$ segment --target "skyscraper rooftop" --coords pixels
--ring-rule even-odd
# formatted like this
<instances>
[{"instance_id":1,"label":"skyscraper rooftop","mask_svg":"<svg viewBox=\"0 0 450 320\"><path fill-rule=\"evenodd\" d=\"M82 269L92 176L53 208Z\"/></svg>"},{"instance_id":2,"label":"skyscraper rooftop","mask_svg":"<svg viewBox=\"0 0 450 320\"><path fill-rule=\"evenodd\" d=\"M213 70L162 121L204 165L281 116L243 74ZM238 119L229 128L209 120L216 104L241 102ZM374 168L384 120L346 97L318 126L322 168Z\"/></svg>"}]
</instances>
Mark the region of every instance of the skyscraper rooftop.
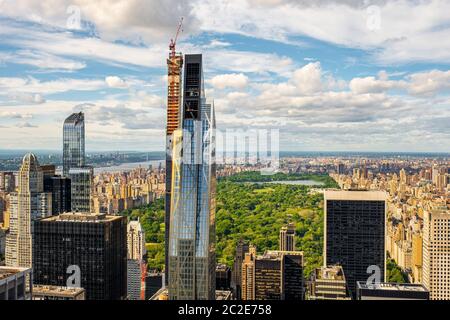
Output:
<instances>
[{"instance_id":1,"label":"skyscraper rooftop","mask_svg":"<svg viewBox=\"0 0 450 320\"><path fill-rule=\"evenodd\" d=\"M80 113L74 113L67 118L66 117L65 123L69 124L67 123L77 124L82 121L84 121L84 113L82 112L78 112Z\"/></svg>"}]
</instances>

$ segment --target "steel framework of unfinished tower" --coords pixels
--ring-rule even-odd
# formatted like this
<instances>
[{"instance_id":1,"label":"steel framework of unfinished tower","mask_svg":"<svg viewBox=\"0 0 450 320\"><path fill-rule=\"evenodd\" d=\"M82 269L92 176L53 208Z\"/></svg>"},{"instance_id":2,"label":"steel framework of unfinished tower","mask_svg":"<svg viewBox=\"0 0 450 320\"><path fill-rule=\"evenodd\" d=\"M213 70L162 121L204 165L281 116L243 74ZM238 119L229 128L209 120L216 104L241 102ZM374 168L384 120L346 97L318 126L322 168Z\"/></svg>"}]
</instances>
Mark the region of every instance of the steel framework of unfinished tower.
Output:
<instances>
[{"instance_id":1,"label":"steel framework of unfinished tower","mask_svg":"<svg viewBox=\"0 0 450 320\"><path fill-rule=\"evenodd\" d=\"M166 143L166 174L165 213L165 284L168 285L168 249L170 225L171 197L172 177L172 162L173 132L179 128L181 117L180 113L181 99L181 94L183 57L181 53L176 53L176 42L182 26L182 21L181 19L175 39L169 44L170 52L169 59L167 59L168 71L168 89L167 112Z\"/></svg>"},{"instance_id":2,"label":"steel framework of unfinished tower","mask_svg":"<svg viewBox=\"0 0 450 320\"><path fill-rule=\"evenodd\" d=\"M214 108L205 103L203 88L202 61L202 55L185 55L182 127L174 132L172 180L172 190L169 245L169 298L175 300L215 300L215 205L216 192L215 165Z\"/></svg>"}]
</instances>

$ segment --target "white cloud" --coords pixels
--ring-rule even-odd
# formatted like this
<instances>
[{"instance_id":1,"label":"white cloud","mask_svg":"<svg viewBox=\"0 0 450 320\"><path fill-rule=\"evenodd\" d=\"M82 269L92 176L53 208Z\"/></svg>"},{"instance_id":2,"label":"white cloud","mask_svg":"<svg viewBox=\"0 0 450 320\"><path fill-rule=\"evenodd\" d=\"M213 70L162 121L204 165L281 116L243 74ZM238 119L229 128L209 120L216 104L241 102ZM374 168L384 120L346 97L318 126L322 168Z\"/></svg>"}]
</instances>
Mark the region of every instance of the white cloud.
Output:
<instances>
[{"instance_id":1,"label":"white cloud","mask_svg":"<svg viewBox=\"0 0 450 320\"><path fill-rule=\"evenodd\" d=\"M310 63L302 68L296 70L293 75L290 81L297 89L299 93L304 94L311 94L322 90L322 74L321 65L319 61L314 63Z\"/></svg>"},{"instance_id":2,"label":"white cloud","mask_svg":"<svg viewBox=\"0 0 450 320\"><path fill-rule=\"evenodd\" d=\"M6 62L10 63L23 64L30 65L40 69L56 71L77 71L85 68L86 64L83 62L76 61L69 59L67 59L57 56L40 51L24 50L19 50L16 52L8 54L4 54L2 59Z\"/></svg>"},{"instance_id":3,"label":"white cloud","mask_svg":"<svg viewBox=\"0 0 450 320\"><path fill-rule=\"evenodd\" d=\"M248 86L248 77L245 75L241 73L238 74L228 74L218 75L214 77L209 81L212 85L212 86L218 89L233 88L242 89Z\"/></svg>"},{"instance_id":4,"label":"white cloud","mask_svg":"<svg viewBox=\"0 0 450 320\"><path fill-rule=\"evenodd\" d=\"M357 78L352 79L350 83L350 87L352 91L359 94L368 93L379 93L394 89L398 89L405 90L409 93L415 95L433 95L441 93L449 92L450 88L450 71L431 70L430 71L415 73L407 76L403 79L397 80L389 80L388 74L384 72L380 72L378 78L373 77Z\"/></svg>"},{"instance_id":5,"label":"white cloud","mask_svg":"<svg viewBox=\"0 0 450 320\"><path fill-rule=\"evenodd\" d=\"M37 94L18 92L13 92L9 94L8 98L13 102L29 104L40 104L45 103L45 99L41 94L35 93Z\"/></svg>"},{"instance_id":6,"label":"white cloud","mask_svg":"<svg viewBox=\"0 0 450 320\"><path fill-rule=\"evenodd\" d=\"M260 0L181 0L117 0L113 2L106 0L93 1L83 0L48 0L44 1L22 0L20 1L4 1L2 7L2 15L65 28L69 15L66 11L69 5L77 5L81 11L81 18L93 24L100 37L107 42L115 40L125 40L139 44L143 42L152 47L165 50L168 40L175 32L179 17L185 16L184 36L189 36L200 32L235 33L260 38L290 43L296 43L292 38L298 36L306 36L343 46L373 50L375 58L381 63L392 63L416 61L450 62L450 42L442 40L450 38L450 30L447 26L450 22L450 2L443 0L411 1L405 0L352 1ZM120 55L118 50L105 50L108 45L91 40L88 44L93 51L89 52L85 46L72 46L78 41L71 41L65 45L74 49L76 55L94 56L107 60L120 60L124 63L151 64L150 52L146 59L136 50L128 50L135 55ZM50 46L49 51L57 55L53 41L41 43ZM369 28L370 20L379 21L379 28ZM380 9L370 13L366 10L371 5L375 5ZM211 46L219 47L224 44L219 41L212 41ZM119 57L107 57L110 52L119 53ZM68 50L61 50L67 54Z\"/></svg>"},{"instance_id":7,"label":"white cloud","mask_svg":"<svg viewBox=\"0 0 450 320\"><path fill-rule=\"evenodd\" d=\"M432 70L432 71L413 74L409 77L410 84L408 89L410 93L418 95L432 95L441 92L450 92L450 70L448 71Z\"/></svg>"},{"instance_id":8,"label":"white cloud","mask_svg":"<svg viewBox=\"0 0 450 320\"><path fill-rule=\"evenodd\" d=\"M226 50L221 49L208 52L204 57L205 70L214 71L228 70L239 73L249 73L262 74L273 73L279 75L286 75L291 72L294 66L294 62L288 57L280 56L276 54L261 53L248 51Z\"/></svg>"},{"instance_id":9,"label":"white cloud","mask_svg":"<svg viewBox=\"0 0 450 320\"><path fill-rule=\"evenodd\" d=\"M450 30L447 26L450 22L450 2L443 0L413 1L404 0L382 1L306 1L274 0L254 1L230 0L224 1L209 0L197 2L194 12L201 23L201 29L208 32L236 33L266 39L287 42L294 36L306 36L335 44L356 48L374 50L374 56L381 63L391 63L417 61L450 62L450 42L441 40L450 38ZM380 28L368 28L369 19L378 19ZM378 5L380 16L374 16L377 12L367 12L369 5Z\"/></svg>"},{"instance_id":10,"label":"white cloud","mask_svg":"<svg viewBox=\"0 0 450 320\"><path fill-rule=\"evenodd\" d=\"M92 91L107 87L105 81L92 79L79 79L61 78L57 80L42 81L32 77L22 78L14 77L12 78L0 78L0 89L5 92L9 92L13 96L19 95L23 93L34 94L33 99L36 103L42 100L40 94L47 94L60 93L70 91Z\"/></svg>"},{"instance_id":11,"label":"white cloud","mask_svg":"<svg viewBox=\"0 0 450 320\"><path fill-rule=\"evenodd\" d=\"M208 48L220 48L227 47L231 45L231 43L225 41L217 40L219 39L214 39L207 45L203 47Z\"/></svg>"},{"instance_id":12,"label":"white cloud","mask_svg":"<svg viewBox=\"0 0 450 320\"><path fill-rule=\"evenodd\" d=\"M127 83L124 80L117 76L109 76L105 78L105 82L107 83L108 87L113 88L118 88L122 89L127 88L129 87Z\"/></svg>"},{"instance_id":13,"label":"white cloud","mask_svg":"<svg viewBox=\"0 0 450 320\"><path fill-rule=\"evenodd\" d=\"M98 0L94 2L89 0L47 0L43 1L25 0L16 1L4 0L2 4L2 15L36 22L53 27L66 28L68 20L74 13L67 10L72 5L79 10L81 20L95 24L96 31L104 39L111 40L124 39L138 43L144 40L149 43L162 40L166 42L169 36L175 32L180 16L185 16L184 32L188 33L197 29L198 21L196 17L191 14L192 9L191 2L186 0ZM86 25L82 23L81 28L87 29Z\"/></svg>"},{"instance_id":14,"label":"white cloud","mask_svg":"<svg viewBox=\"0 0 450 320\"><path fill-rule=\"evenodd\" d=\"M16 126L19 128L37 128L39 127L35 125L28 122L21 122L23 123L18 123Z\"/></svg>"}]
</instances>

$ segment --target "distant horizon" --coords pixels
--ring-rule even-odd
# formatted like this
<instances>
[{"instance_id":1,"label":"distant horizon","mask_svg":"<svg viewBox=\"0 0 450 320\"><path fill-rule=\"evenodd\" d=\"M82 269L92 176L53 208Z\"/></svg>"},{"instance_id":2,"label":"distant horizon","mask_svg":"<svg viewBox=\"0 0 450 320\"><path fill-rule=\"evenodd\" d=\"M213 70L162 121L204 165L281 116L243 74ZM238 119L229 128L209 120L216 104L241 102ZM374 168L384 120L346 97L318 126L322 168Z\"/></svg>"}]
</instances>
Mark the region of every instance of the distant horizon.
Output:
<instances>
[{"instance_id":1,"label":"distant horizon","mask_svg":"<svg viewBox=\"0 0 450 320\"><path fill-rule=\"evenodd\" d=\"M450 155L450 151L388 151L390 150L382 151L354 150L340 150L336 151L330 150L304 150L306 151L298 150L282 150L278 153L315 153L338 154L358 153L363 154L439 154ZM115 153L165 153L165 150L108 150L100 151L86 150L86 153L96 154ZM52 149L0 149L0 153L4 153L13 152L17 153L21 152L25 153L29 152L36 153L58 153L62 154L62 150Z\"/></svg>"}]
</instances>

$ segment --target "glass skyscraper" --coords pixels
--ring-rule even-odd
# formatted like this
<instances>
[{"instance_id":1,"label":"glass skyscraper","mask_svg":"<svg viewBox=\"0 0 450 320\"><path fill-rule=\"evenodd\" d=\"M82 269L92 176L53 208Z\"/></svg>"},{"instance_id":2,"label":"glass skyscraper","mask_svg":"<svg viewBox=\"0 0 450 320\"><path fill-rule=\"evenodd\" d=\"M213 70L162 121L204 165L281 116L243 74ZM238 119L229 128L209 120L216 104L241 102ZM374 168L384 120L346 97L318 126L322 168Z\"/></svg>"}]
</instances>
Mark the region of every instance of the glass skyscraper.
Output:
<instances>
[{"instance_id":1,"label":"glass skyscraper","mask_svg":"<svg viewBox=\"0 0 450 320\"><path fill-rule=\"evenodd\" d=\"M348 288L354 299L356 295L357 280L366 282L372 274L369 267L379 268L379 277L378 282L384 282L386 273L385 227L386 217L386 194L381 191L330 191L325 192L324 196L325 208L324 249L324 266L341 265L347 280Z\"/></svg>"},{"instance_id":2,"label":"glass skyscraper","mask_svg":"<svg viewBox=\"0 0 450 320\"><path fill-rule=\"evenodd\" d=\"M74 113L65 120L63 130L63 175L70 178L71 182L71 208L73 212L91 212L91 194L93 175L93 168L85 165L85 120L83 112Z\"/></svg>"},{"instance_id":3,"label":"glass skyscraper","mask_svg":"<svg viewBox=\"0 0 450 320\"><path fill-rule=\"evenodd\" d=\"M63 128L63 175L68 177L70 169L76 167L83 167L85 164L85 126L84 115L81 111L80 113L74 113L65 120Z\"/></svg>"},{"instance_id":4,"label":"glass skyscraper","mask_svg":"<svg viewBox=\"0 0 450 320\"><path fill-rule=\"evenodd\" d=\"M171 212L170 221L169 250L169 298L173 300L215 300L215 201L216 196L214 130L215 126L214 109L205 100L203 88L202 55L185 55L183 112L182 117L182 128L174 132Z\"/></svg>"},{"instance_id":5,"label":"glass skyscraper","mask_svg":"<svg viewBox=\"0 0 450 320\"><path fill-rule=\"evenodd\" d=\"M71 168L69 171L69 175L71 182L71 206L72 212L76 212L85 213L91 212L91 203L92 183L94 175L93 168L89 166L77 168Z\"/></svg>"}]
</instances>

